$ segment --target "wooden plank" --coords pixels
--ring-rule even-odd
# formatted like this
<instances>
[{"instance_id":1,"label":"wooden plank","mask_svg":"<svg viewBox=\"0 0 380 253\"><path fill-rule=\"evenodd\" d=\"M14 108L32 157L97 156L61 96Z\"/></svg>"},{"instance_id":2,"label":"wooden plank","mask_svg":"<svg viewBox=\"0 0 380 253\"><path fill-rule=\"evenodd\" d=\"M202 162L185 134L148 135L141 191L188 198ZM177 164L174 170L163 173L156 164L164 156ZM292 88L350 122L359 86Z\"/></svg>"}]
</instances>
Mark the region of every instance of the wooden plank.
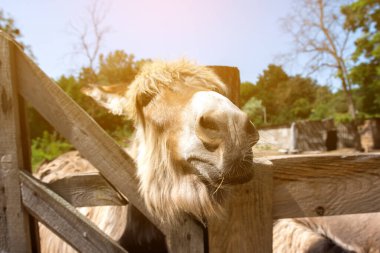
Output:
<instances>
[{"instance_id":1,"label":"wooden plank","mask_svg":"<svg viewBox=\"0 0 380 253\"><path fill-rule=\"evenodd\" d=\"M166 235L172 234L171 228L149 213L146 208L142 198L138 192L138 183L134 176L135 169L134 162L114 140L106 134L104 130L100 128L94 120L90 117L47 76L20 50L16 51L17 72L22 74L18 75L18 81L20 85L20 93L24 98L27 101L36 108L38 112L78 149L77 150L97 168L105 178L135 206L156 226ZM177 234L182 233L182 238L190 234L193 239L202 234L202 228L192 221L187 221L195 224L189 227L193 231L180 230ZM193 245L190 239L186 248L198 248L203 250L203 245ZM180 249L174 251L180 253Z\"/></svg>"},{"instance_id":2,"label":"wooden plank","mask_svg":"<svg viewBox=\"0 0 380 253\"><path fill-rule=\"evenodd\" d=\"M27 115L27 106L24 100L21 96L17 94L18 97L19 107L20 134L22 153L23 157L22 160L23 164L22 168L28 172L32 173L32 160L31 155L32 155L30 134L29 123ZM38 221L34 219L32 215L28 215L30 231L30 237L32 248L32 252L40 252L40 245L39 228Z\"/></svg>"},{"instance_id":3,"label":"wooden plank","mask_svg":"<svg viewBox=\"0 0 380 253\"><path fill-rule=\"evenodd\" d=\"M119 245L93 224L84 217L72 206L37 180L25 173L21 171L20 176L22 195L22 200L24 205L32 215L53 231L73 247L81 252L97 252L101 253L106 252L128 252Z\"/></svg>"},{"instance_id":4,"label":"wooden plank","mask_svg":"<svg viewBox=\"0 0 380 253\"><path fill-rule=\"evenodd\" d=\"M228 92L227 96L235 105L240 106L240 73L238 68L236 67L224 66L206 66L213 70L227 86L228 88Z\"/></svg>"},{"instance_id":5,"label":"wooden plank","mask_svg":"<svg viewBox=\"0 0 380 253\"><path fill-rule=\"evenodd\" d=\"M286 157L274 157L270 158L275 167L274 172L274 194L273 215L275 219L281 218L306 217L361 213L380 212L380 186L379 182L380 178L380 153L373 154L341 156L337 155L321 155Z\"/></svg>"},{"instance_id":6,"label":"wooden plank","mask_svg":"<svg viewBox=\"0 0 380 253\"><path fill-rule=\"evenodd\" d=\"M12 44L4 37L0 36L0 120L1 124L0 133L0 252L32 252L29 230L29 222L27 213L22 209L18 174L18 170L24 166L23 153L21 142L20 124L18 98L15 81L14 70L14 49Z\"/></svg>"},{"instance_id":7,"label":"wooden plank","mask_svg":"<svg viewBox=\"0 0 380 253\"><path fill-rule=\"evenodd\" d=\"M189 217L186 217L182 222L178 228L170 231L170 232L166 237L166 241L169 252L174 253L178 252L189 253L199 253L208 252L205 248L205 240L203 231L200 224L196 223Z\"/></svg>"},{"instance_id":8,"label":"wooden plank","mask_svg":"<svg viewBox=\"0 0 380 253\"><path fill-rule=\"evenodd\" d=\"M29 128L27 114L27 107L25 102L23 98L18 95L19 109L20 117L20 135L22 152L23 158L22 157L23 164L22 168L28 172L32 173L31 154L31 141L29 133ZM40 252L40 246L39 229L38 222L32 216L28 214L29 225L30 229L30 237L32 248L32 252Z\"/></svg>"},{"instance_id":9,"label":"wooden plank","mask_svg":"<svg viewBox=\"0 0 380 253\"><path fill-rule=\"evenodd\" d=\"M264 163L256 163L254 167L255 174L254 178L251 182L241 186L235 186L232 192L234 193L225 204L226 214L222 219L215 219L208 222L209 252L252 252L253 248L257 252L272 252L272 185L273 179L272 168ZM240 89L240 81L239 70L233 67L215 66L210 66L214 71L227 85L229 89L228 97L239 107Z\"/></svg>"},{"instance_id":10,"label":"wooden plank","mask_svg":"<svg viewBox=\"0 0 380 253\"><path fill-rule=\"evenodd\" d=\"M108 205L125 205L129 203L101 176L97 173L84 173L82 174L68 177L46 184L48 187L67 201L72 205L76 207L103 206Z\"/></svg>"},{"instance_id":11,"label":"wooden plank","mask_svg":"<svg viewBox=\"0 0 380 253\"><path fill-rule=\"evenodd\" d=\"M272 167L269 165L256 163L253 168L255 173L252 181L242 186L237 187L233 190L233 194L226 204L226 216L221 219L213 220L208 222L209 236L209 243L210 253L237 252L247 253L250 252L258 252L263 253L272 252L272 232L273 228L272 211L272 178L273 180Z\"/></svg>"}]
</instances>

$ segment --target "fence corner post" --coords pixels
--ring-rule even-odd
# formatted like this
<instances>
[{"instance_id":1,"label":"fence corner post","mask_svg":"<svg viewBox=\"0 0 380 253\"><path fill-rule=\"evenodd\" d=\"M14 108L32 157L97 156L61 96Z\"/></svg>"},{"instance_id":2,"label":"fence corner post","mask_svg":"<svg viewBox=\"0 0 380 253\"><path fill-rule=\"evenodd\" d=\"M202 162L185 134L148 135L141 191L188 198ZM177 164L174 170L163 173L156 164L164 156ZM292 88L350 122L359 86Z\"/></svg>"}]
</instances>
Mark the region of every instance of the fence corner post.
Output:
<instances>
[{"instance_id":1,"label":"fence corner post","mask_svg":"<svg viewBox=\"0 0 380 253\"><path fill-rule=\"evenodd\" d=\"M225 218L209 221L209 245L210 253L229 252L238 252L245 253L252 252L265 253L272 252L273 220L272 216L273 182L273 170L272 166L264 163L255 163L254 168L254 177L252 181L241 186L237 186L234 190L233 196L230 197L225 206L227 214Z\"/></svg>"}]
</instances>

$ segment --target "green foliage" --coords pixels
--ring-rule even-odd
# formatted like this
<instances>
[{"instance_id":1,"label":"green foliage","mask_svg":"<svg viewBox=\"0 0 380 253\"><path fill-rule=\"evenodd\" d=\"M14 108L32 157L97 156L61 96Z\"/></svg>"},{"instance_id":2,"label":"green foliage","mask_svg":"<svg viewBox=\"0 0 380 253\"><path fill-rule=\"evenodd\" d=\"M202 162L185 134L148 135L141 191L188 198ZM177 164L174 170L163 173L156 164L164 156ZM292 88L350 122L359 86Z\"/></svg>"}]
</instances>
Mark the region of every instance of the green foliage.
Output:
<instances>
[{"instance_id":1,"label":"green foliage","mask_svg":"<svg viewBox=\"0 0 380 253\"><path fill-rule=\"evenodd\" d=\"M335 113L334 116L334 122L337 123L348 123L352 122L353 119L352 118L350 114L348 113Z\"/></svg>"},{"instance_id":2,"label":"green foliage","mask_svg":"<svg viewBox=\"0 0 380 253\"><path fill-rule=\"evenodd\" d=\"M122 83L129 84L135 77L135 76L145 60L137 61L136 62L133 55L128 55L122 51L116 51L106 56L100 56L100 66L98 71L88 68L82 68L78 78L71 76L62 76L56 81L59 86L94 119L105 130L122 145L126 144L125 140L130 137L133 131L133 127L132 123L124 117L111 114L104 108L100 106L92 99L82 93L81 89L86 85L94 83L101 83L102 85ZM32 160L34 169L44 161L52 159L64 152L70 150L72 146L59 138L54 130L34 109L29 109L29 123L31 130L33 156Z\"/></svg>"},{"instance_id":3,"label":"green foliage","mask_svg":"<svg viewBox=\"0 0 380 253\"><path fill-rule=\"evenodd\" d=\"M280 123L281 119L280 121L276 116L280 116L280 110L282 106L277 103L277 99L279 98L280 94L278 93L281 85L289 79L289 77L282 68L283 67L271 64L263 72L259 77L256 86L257 94L257 98L262 101L263 106L266 108L267 116L267 121L271 124L275 124Z\"/></svg>"},{"instance_id":4,"label":"green foliage","mask_svg":"<svg viewBox=\"0 0 380 253\"><path fill-rule=\"evenodd\" d=\"M328 87L319 87L316 93L316 97L311 113L309 117L312 120L320 120L332 117L332 115L334 115L336 109L334 103L335 99L333 94Z\"/></svg>"},{"instance_id":5,"label":"green foliage","mask_svg":"<svg viewBox=\"0 0 380 253\"><path fill-rule=\"evenodd\" d=\"M312 79L299 76L290 76L279 66L271 64L260 76L256 85L247 84L241 89L247 97L250 95L256 98L247 101L243 107L243 108L250 116L256 125L260 126L264 124L263 115L264 109L266 112L268 125L272 125L285 124L300 119L306 119L310 117L317 97L317 92L320 87Z\"/></svg>"},{"instance_id":6,"label":"green foliage","mask_svg":"<svg viewBox=\"0 0 380 253\"><path fill-rule=\"evenodd\" d=\"M31 48L27 45L22 42L21 40L22 34L19 28L16 27L14 19L8 15L7 16L1 8L0 10L0 30L4 32L9 35L12 39L16 40L21 47L26 50L27 53L33 58L34 58Z\"/></svg>"},{"instance_id":7,"label":"green foliage","mask_svg":"<svg viewBox=\"0 0 380 253\"><path fill-rule=\"evenodd\" d=\"M70 150L74 147L70 144L61 138L59 138L57 132L51 133L44 131L41 137L38 137L32 140L32 167L35 171L43 162L52 160L61 154Z\"/></svg>"},{"instance_id":8,"label":"green foliage","mask_svg":"<svg viewBox=\"0 0 380 253\"><path fill-rule=\"evenodd\" d=\"M8 34L14 39L21 37L21 33L19 29L15 26L15 22L14 19L6 15L3 10L0 10L0 30L1 30Z\"/></svg>"},{"instance_id":9,"label":"green foliage","mask_svg":"<svg viewBox=\"0 0 380 253\"><path fill-rule=\"evenodd\" d=\"M52 133L54 130L52 126L32 107L30 106L28 107L27 108L27 115L29 127L29 132L31 140L32 139L34 139L38 137L41 137L45 131L48 132Z\"/></svg>"},{"instance_id":10,"label":"green foliage","mask_svg":"<svg viewBox=\"0 0 380 253\"><path fill-rule=\"evenodd\" d=\"M242 82L240 86L240 103L242 106L246 104L251 97L254 96L257 91L255 85L249 82Z\"/></svg>"},{"instance_id":11,"label":"green foliage","mask_svg":"<svg viewBox=\"0 0 380 253\"><path fill-rule=\"evenodd\" d=\"M86 85L95 83L104 85L125 83L126 86L132 82L142 65L149 60L142 60L136 61L134 55L129 55L121 50L117 50L106 55L100 55L99 60L99 69L98 71L88 68L82 68L78 78L71 76L67 77L63 76L56 82L88 113L95 119L96 122L110 134L116 137L122 137L129 136L133 128L132 124L125 117L111 114L106 109L99 105L92 99L82 93L81 90ZM121 127L125 130L125 134L122 134Z\"/></svg>"},{"instance_id":12,"label":"green foliage","mask_svg":"<svg viewBox=\"0 0 380 253\"><path fill-rule=\"evenodd\" d=\"M265 106L265 103L270 103L275 95L273 92L277 91L277 90L281 83L286 82L289 78L289 77L285 72L281 66L271 64L262 72L264 73L260 75L256 84L259 95L261 97L265 100L263 102Z\"/></svg>"},{"instance_id":13,"label":"green foliage","mask_svg":"<svg viewBox=\"0 0 380 253\"><path fill-rule=\"evenodd\" d=\"M128 55L124 51L120 50L116 50L115 52L111 52L109 55L105 56L102 53L99 58L99 66L98 79L100 83L110 84L123 83L127 83L127 84L131 83L143 64L150 60L142 60L136 61L133 54Z\"/></svg>"},{"instance_id":14,"label":"green foliage","mask_svg":"<svg viewBox=\"0 0 380 253\"><path fill-rule=\"evenodd\" d=\"M342 11L346 18L345 24L345 28L352 31L361 33L359 37L355 42L356 49L352 56L352 58L358 63L350 70L350 76L353 82L359 86L357 94L359 111L369 115L377 115L380 111L380 2L375 0L357 0L349 5L343 6Z\"/></svg>"},{"instance_id":15,"label":"green foliage","mask_svg":"<svg viewBox=\"0 0 380 253\"><path fill-rule=\"evenodd\" d=\"M347 122L353 119L348 113L348 108L345 94L341 89L334 93L328 87L318 85L315 80L303 77L299 75L291 76L285 73L281 66L273 65L269 65L267 69L260 75L256 85L249 83L243 83L240 91L245 102L241 109L248 114L251 120L257 126L286 124L294 121L303 119L320 120L328 118L332 118L339 122ZM354 90L353 94L355 99L356 104L364 103L358 97L359 91ZM267 123L264 125L264 111L266 110ZM358 118L368 117L368 115L359 115Z\"/></svg>"},{"instance_id":16,"label":"green foliage","mask_svg":"<svg viewBox=\"0 0 380 253\"><path fill-rule=\"evenodd\" d=\"M348 109L345 95L342 90L335 93L331 92L327 87L319 87L316 94L316 99L314 103L312 111L309 119L314 120L320 120L328 118L333 118L337 122L347 122L353 118L348 114Z\"/></svg>"},{"instance_id":17,"label":"green foliage","mask_svg":"<svg viewBox=\"0 0 380 253\"><path fill-rule=\"evenodd\" d=\"M313 104L316 98L316 92L318 87L314 80L307 78L302 77L297 75L298 76L289 77L289 79L280 84L277 90L278 97L276 99L277 110L279 113L278 117L281 124L293 121L299 119L307 119L311 113Z\"/></svg>"},{"instance_id":18,"label":"green foliage","mask_svg":"<svg viewBox=\"0 0 380 253\"><path fill-rule=\"evenodd\" d=\"M254 97L251 97L248 101L242 108L243 111L246 112L251 121L257 126L260 126L264 124L264 108L262 104L262 101Z\"/></svg>"},{"instance_id":19,"label":"green foliage","mask_svg":"<svg viewBox=\"0 0 380 253\"><path fill-rule=\"evenodd\" d=\"M72 76L68 77L62 76L57 82L59 86L75 100L75 102L79 104L90 116L94 118L97 123L109 133L113 132L117 127L125 123L124 117L110 114L106 109L100 106L92 99L82 93L80 89L84 86Z\"/></svg>"}]
</instances>

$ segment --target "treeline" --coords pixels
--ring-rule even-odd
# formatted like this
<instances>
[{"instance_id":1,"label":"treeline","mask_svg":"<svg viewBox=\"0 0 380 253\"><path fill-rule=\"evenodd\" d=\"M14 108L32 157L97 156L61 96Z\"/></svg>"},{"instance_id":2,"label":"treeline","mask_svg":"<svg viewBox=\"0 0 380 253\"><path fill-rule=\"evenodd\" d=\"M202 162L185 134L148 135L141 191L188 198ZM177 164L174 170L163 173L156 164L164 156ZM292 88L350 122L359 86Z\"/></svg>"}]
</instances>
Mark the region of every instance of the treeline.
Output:
<instances>
[{"instance_id":1,"label":"treeline","mask_svg":"<svg viewBox=\"0 0 380 253\"><path fill-rule=\"evenodd\" d=\"M342 29L356 33L353 53L346 59L336 57L337 62L326 62L325 65L337 67L336 75L342 82L341 89L333 92L327 86L319 84L311 78L298 75L293 76L286 73L282 67L277 65L269 65L262 73L255 84L247 82L242 83L240 92L242 109L248 113L252 121L258 126L266 126L286 124L296 120L305 119L315 120L329 118L333 118L338 121L351 121L355 115L355 120L373 117L380 117L380 0L358 0L347 5L341 7L339 15L332 15L332 24L337 23L338 18L344 18ZM133 54L128 54L120 49L105 55L99 55L96 67L82 67L78 75L62 76L56 82L112 136L119 140L125 140L133 131L130 122L124 117L112 115L80 92L82 87L91 83L104 84L130 83L146 60L136 60ZM44 160L48 160L63 152L73 148L65 142L35 110L28 108L31 132L33 153L33 162L35 166ZM29 55L33 56L31 48L27 44L23 43L21 31L15 26L13 19L0 10L0 29L16 39ZM319 41L306 41L314 44L318 42L328 53L332 50L323 38ZM341 68L339 64L349 62L349 68ZM322 9L324 1L320 0L314 0ZM349 108L355 108L355 113L349 113ZM297 25L310 25L309 21ZM308 4L314 1L303 1ZM300 31L309 31L304 29Z\"/></svg>"},{"instance_id":2,"label":"treeline","mask_svg":"<svg viewBox=\"0 0 380 253\"><path fill-rule=\"evenodd\" d=\"M294 11L287 21L288 30L293 37L297 52L311 57L309 61L311 70L318 70L325 67L331 70L341 83L338 91L332 92L324 86L320 86L314 81L306 77L287 75L280 66L269 65L260 76L256 84L244 83L241 88L241 93L243 108L258 126L283 124L300 119L316 119L333 118L339 121L351 121L356 127L361 120L365 118L380 117L380 1L374 0L341 1L339 2L319 0L307 1L301 0L297 2L301 8ZM357 144L356 148L360 150L360 141L358 134L354 134ZM351 51L347 50L351 46Z\"/></svg>"},{"instance_id":3,"label":"treeline","mask_svg":"<svg viewBox=\"0 0 380 253\"><path fill-rule=\"evenodd\" d=\"M242 109L248 114L251 120L258 127L288 124L294 121L303 119L318 120L329 118L333 118L337 121L341 122L350 120L346 101L342 91L332 92L328 86L321 86L314 80L310 78L298 75L292 76L287 74L281 66L271 64L262 73L255 84L248 82L241 83L240 94L240 101Z\"/></svg>"}]
</instances>

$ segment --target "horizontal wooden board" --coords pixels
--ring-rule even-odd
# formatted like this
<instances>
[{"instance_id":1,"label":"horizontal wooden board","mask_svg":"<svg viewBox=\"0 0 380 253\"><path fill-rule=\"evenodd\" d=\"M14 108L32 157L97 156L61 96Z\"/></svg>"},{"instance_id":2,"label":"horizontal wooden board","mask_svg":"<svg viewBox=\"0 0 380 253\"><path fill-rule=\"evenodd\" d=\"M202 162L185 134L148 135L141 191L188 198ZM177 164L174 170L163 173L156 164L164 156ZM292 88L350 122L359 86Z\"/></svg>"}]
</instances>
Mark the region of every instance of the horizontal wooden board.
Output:
<instances>
[{"instance_id":1,"label":"horizontal wooden board","mask_svg":"<svg viewBox=\"0 0 380 253\"><path fill-rule=\"evenodd\" d=\"M62 197L72 205L76 207L102 206L113 205L126 205L128 202L105 180L102 176L97 173L85 173L83 174L78 174L63 178L58 180L51 183L46 184L49 188Z\"/></svg>"},{"instance_id":2,"label":"horizontal wooden board","mask_svg":"<svg viewBox=\"0 0 380 253\"><path fill-rule=\"evenodd\" d=\"M332 155L294 156L280 156L267 159L274 164L273 168L274 172L273 211L274 218L309 217L317 216L375 212L380 211L380 204L377 197L380 192L380 186L378 182L380 175L380 154L363 154L359 155L342 156ZM49 186L75 206L94 205L101 205L109 203L116 205L126 204L106 181L98 174L82 175L57 181ZM96 185L101 187L92 187L92 191L84 192L87 184ZM108 196L103 199L92 198L97 195ZM245 194L244 198L251 198Z\"/></svg>"},{"instance_id":3,"label":"horizontal wooden board","mask_svg":"<svg viewBox=\"0 0 380 253\"><path fill-rule=\"evenodd\" d=\"M380 211L380 175L380 154L341 155L324 155L281 157L271 157L270 160L274 165L273 215L275 219L281 218L306 217L376 212Z\"/></svg>"},{"instance_id":4,"label":"horizontal wooden board","mask_svg":"<svg viewBox=\"0 0 380 253\"><path fill-rule=\"evenodd\" d=\"M73 207L66 201L50 190L37 180L21 171L20 176L22 196L22 200L24 205L33 216L53 231L80 252L97 252L101 253L106 252L127 252L93 224L84 217Z\"/></svg>"}]
</instances>

